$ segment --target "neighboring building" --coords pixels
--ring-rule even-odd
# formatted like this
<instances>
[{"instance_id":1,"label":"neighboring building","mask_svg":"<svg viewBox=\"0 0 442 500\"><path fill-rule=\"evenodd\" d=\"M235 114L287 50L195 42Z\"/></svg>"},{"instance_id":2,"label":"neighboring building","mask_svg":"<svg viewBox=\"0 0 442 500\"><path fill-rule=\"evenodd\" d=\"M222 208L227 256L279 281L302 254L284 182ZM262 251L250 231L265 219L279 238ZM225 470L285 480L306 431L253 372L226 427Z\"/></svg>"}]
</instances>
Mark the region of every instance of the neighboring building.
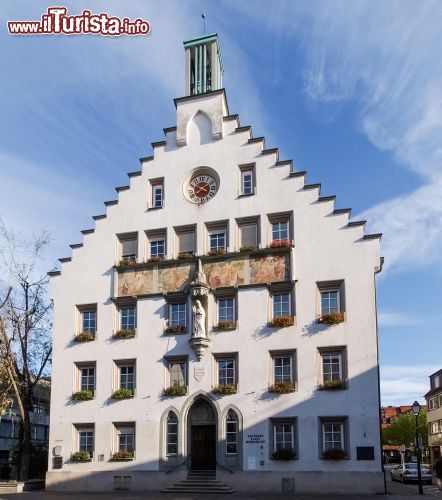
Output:
<instances>
[{"instance_id":1,"label":"neighboring building","mask_svg":"<svg viewBox=\"0 0 442 500\"><path fill-rule=\"evenodd\" d=\"M164 129L166 140L152 144L154 156L141 159L142 171L129 173L130 185L117 188L118 200L106 202L107 214L95 216L96 228L84 230L84 243L73 245L73 257L62 259L61 271L51 273L54 307L53 372L49 468L46 485L51 490L161 489L185 478L189 470L216 470L218 478L237 490L383 493L384 486L381 462L375 279L383 264L379 254L379 235L364 235L364 222L349 222L350 209L335 209L335 196L320 196L320 184L306 184L306 172L295 172L290 160L280 160L277 149L265 149L264 138L252 138L251 126L240 126L238 116L230 114L221 81L222 65L216 34L186 42L186 96L175 100L178 125ZM74 463L83 456L85 463Z\"/></svg>"},{"instance_id":2,"label":"neighboring building","mask_svg":"<svg viewBox=\"0 0 442 500\"><path fill-rule=\"evenodd\" d=\"M428 432L428 440L430 451L430 456L432 464L438 458L442 456L442 369L430 375L430 391L425 394L428 410L427 414Z\"/></svg>"},{"instance_id":3,"label":"neighboring building","mask_svg":"<svg viewBox=\"0 0 442 500\"><path fill-rule=\"evenodd\" d=\"M14 451L18 444L21 418L18 407L15 401L12 407L8 413L0 417L0 479L16 478L16 466L14 458ZM49 415L50 393L50 381L41 379L34 389L33 400L33 410L30 415L31 423L32 443L42 448L47 448L49 439ZM31 463L31 473L33 471Z\"/></svg>"}]
</instances>

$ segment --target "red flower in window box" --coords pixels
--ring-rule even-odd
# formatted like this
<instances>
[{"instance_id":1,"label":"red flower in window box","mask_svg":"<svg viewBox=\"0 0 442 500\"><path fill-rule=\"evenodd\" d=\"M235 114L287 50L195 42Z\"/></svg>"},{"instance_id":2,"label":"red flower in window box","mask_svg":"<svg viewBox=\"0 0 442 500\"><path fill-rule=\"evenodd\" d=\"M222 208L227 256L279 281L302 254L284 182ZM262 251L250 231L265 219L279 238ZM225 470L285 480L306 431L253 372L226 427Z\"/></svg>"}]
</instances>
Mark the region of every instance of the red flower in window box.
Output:
<instances>
[{"instance_id":1,"label":"red flower in window box","mask_svg":"<svg viewBox=\"0 0 442 500\"><path fill-rule=\"evenodd\" d=\"M341 323L344 322L345 317L343 312L331 312L333 313L322 314L317 322L332 325L336 325Z\"/></svg>"},{"instance_id":2,"label":"red flower in window box","mask_svg":"<svg viewBox=\"0 0 442 500\"><path fill-rule=\"evenodd\" d=\"M275 240L270 243L269 248L278 248L291 247L292 245L292 241L290 240Z\"/></svg>"}]
</instances>

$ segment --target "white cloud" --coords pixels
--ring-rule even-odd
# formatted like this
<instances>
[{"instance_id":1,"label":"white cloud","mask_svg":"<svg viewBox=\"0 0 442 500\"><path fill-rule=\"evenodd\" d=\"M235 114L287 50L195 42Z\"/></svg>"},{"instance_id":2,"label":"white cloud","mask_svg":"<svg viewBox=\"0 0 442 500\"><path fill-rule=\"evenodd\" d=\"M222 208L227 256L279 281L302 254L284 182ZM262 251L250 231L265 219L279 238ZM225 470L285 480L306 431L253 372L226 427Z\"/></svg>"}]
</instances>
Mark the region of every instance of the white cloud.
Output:
<instances>
[{"instance_id":1,"label":"white cloud","mask_svg":"<svg viewBox=\"0 0 442 500\"><path fill-rule=\"evenodd\" d=\"M337 103L351 100L357 103L360 111L360 128L378 149L390 151L401 165L421 175L423 186L414 192L380 204L360 214L368 220L368 230L385 233L382 249L386 259L385 268L406 268L441 261L442 227L442 88L442 38L440 34L440 19L442 15L442 4L438 2L365 1L354 2L349 9L348 2L337 0L333 2L279 2L277 7L270 9L250 8L242 2L238 7L242 13L258 19L269 30L291 34L302 42L306 55L304 70L306 94L315 102Z\"/></svg>"},{"instance_id":2,"label":"white cloud","mask_svg":"<svg viewBox=\"0 0 442 500\"><path fill-rule=\"evenodd\" d=\"M383 365L380 370L381 374L381 400L383 405L402 405L411 404L415 399L421 403L425 403L423 396L429 389L429 375L437 371L441 367L434 365L413 365L410 361L410 365Z\"/></svg>"},{"instance_id":3,"label":"white cloud","mask_svg":"<svg viewBox=\"0 0 442 500\"><path fill-rule=\"evenodd\" d=\"M420 323L419 319L413 316L406 313L399 312L393 311L379 311L378 314L378 323L380 327L414 326L419 325Z\"/></svg>"}]
</instances>

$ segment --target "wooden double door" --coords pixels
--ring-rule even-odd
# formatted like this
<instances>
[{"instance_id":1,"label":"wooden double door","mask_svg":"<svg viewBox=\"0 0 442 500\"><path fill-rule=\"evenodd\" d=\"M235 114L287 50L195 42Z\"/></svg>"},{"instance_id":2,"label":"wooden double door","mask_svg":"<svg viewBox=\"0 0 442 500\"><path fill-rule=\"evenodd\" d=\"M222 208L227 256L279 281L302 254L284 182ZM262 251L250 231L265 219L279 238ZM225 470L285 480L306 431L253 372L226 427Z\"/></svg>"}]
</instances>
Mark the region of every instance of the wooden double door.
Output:
<instances>
[{"instance_id":1,"label":"wooden double door","mask_svg":"<svg viewBox=\"0 0 442 500\"><path fill-rule=\"evenodd\" d=\"M208 425L191 425L191 470L216 470L216 424L210 424Z\"/></svg>"}]
</instances>

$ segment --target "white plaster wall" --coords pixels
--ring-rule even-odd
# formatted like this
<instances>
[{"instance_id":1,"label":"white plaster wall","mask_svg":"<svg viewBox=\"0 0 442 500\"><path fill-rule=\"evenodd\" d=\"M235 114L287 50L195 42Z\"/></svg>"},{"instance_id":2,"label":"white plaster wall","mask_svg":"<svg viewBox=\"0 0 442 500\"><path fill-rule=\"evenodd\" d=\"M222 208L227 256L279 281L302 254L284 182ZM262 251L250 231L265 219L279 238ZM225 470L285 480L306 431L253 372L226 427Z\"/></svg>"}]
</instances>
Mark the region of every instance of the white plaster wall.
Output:
<instances>
[{"instance_id":1,"label":"white plaster wall","mask_svg":"<svg viewBox=\"0 0 442 500\"><path fill-rule=\"evenodd\" d=\"M229 404L235 404L242 412L245 437L248 432L268 434L268 418L279 416L296 416L298 421L299 460L283 463L269 461L268 438L262 450L253 445L244 445L243 458L246 469L248 456L257 456L259 470L321 471L332 470L380 471L376 326L374 271L379 265L379 240L364 240L362 227L347 227L348 215L333 215L333 201L318 202L318 189L303 190L304 177L289 177L289 164L276 165L276 154L261 155L262 143L248 144L249 131L236 132L237 120L227 119L223 121L223 138L202 144L188 137L186 146L178 147L173 132L167 134L167 146L154 147L154 160L143 161L143 175L130 178L130 190L120 192L118 204L107 208L107 217L96 222L95 233L84 235L84 247L73 250L73 261L62 264L61 275L52 279L52 296L55 302L49 471L54 475L61 472L52 469L52 447L61 443L65 460L72 453L73 423L95 423L95 456L104 453L106 461L83 464L64 464L62 471L158 470L160 416L170 405L181 411L196 390L210 392L213 385L213 353L238 351L239 365L239 394L216 398L222 411ZM115 327L116 309L110 299L114 294L117 233L139 231L139 260L145 257L144 231L167 227L168 257L175 256L173 227L197 223L197 254L204 254L204 223L228 218L230 231L230 251L236 250L236 217L261 216L261 247L266 247L270 239L267 214L293 211L295 246L293 250L296 311L296 326L278 330L266 328L270 305L268 288L238 289L239 328L235 331L212 333L210 346L199 364L189 345L189 335L163 335L165 300L161 297L142 299L137 303L137 337L117 342L111 339ZM336 463L320 460L318 449L318 416L348 416L350 432L350 459ZM347 345L349 386L347 390L333 392L317 391L319 366L317 347ZM345 279L346 321L340 325L326 328L315 324L318 300L316 282ZM273 397L268 395L270 351L277 349L296 349L298 389L295 393ZM209 166L218 172L221 181L217 195L203 206L194 205L184 198L182 186L190 170L199 166ZM189 354L189 396L162 399L161 394L165 382L164 355ZM128 464L108 462L111 450L112 422L136 422L136 460ZM112 392L113 360L136 359L136 398L115 403L109 399ZM95 400L71 404L70 396L74 389L74 363L94 360L97 365L97 385ZM76 345L71 342L75 332L76 304L97 303L97 341ZM218 119L220 113L227 115L226 106L218 94L178 102L177 123L187 129L186 119L200 109ZM256 162L256 196L239 198L239 165ZM148 182L159 177L165 178L165 200L163 209L148 211ZM375 446L376 461L356 461L356 446ZM192 375L195 365L206 367L205 379L198 383ZM210 300L208 318L213 318L214 303Z\"/></svg>"}]
</instances>

